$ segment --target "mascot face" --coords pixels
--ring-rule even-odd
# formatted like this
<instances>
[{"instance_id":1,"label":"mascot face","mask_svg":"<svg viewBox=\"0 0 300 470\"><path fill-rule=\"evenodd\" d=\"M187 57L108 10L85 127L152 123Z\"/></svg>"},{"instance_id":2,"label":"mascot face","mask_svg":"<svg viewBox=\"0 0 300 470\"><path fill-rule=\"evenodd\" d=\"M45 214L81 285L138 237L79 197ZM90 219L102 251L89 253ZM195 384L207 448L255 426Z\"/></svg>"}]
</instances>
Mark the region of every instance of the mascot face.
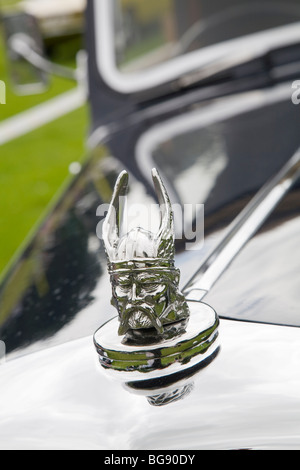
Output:
<instances>
[{"instance_id":1,"label":"mascot face","mask_svg":"<svg viewBox=\"0 0 300 470\"><path fill-rule=\"evenodd\" d=\"M116 221L120 219L117 214L118 210L118 200L127 185L128 176L126 172L121 173L115 187L113 199L107 217L103 226L103 237L109 262L109 270L112 286L112 302L118 310L120 323L119 335L124 335L127 331L151 328L155 328L158 334L162 334L164 330L164 325L174 323L188 318L189 312L187 304L178 287L180 276L179 270L174 267L174 241L173 216L168 196L156 170L153 170L153 177L161 207L162 217L160 229L157 236L140 228L135 228L122 238L118 236L119 232Z\"/></svg>"},{"instance_id":2,"label":"mascot face","mask_svg":"<svg viewBox=\"0 0 300 470\"><path fill-rule=\"evenodd\" d=\"M122 271L114 271L111 275L111 279L113 290L113 295L112 302L116 307L118 311L120 319L119 335L125 334L129 329L155 328L159 333L163 333L163 324L169 324L188 317L188 310L184 297L179 291L178 287L179 279L179 271L174 268L170 268L158 266L151 266L152 263L147 260L137 259L126 264L127 268ZM128 264L133 268L128 270ZM147 267L141 267L147 265Z\"/></svg>"}]
</instances>

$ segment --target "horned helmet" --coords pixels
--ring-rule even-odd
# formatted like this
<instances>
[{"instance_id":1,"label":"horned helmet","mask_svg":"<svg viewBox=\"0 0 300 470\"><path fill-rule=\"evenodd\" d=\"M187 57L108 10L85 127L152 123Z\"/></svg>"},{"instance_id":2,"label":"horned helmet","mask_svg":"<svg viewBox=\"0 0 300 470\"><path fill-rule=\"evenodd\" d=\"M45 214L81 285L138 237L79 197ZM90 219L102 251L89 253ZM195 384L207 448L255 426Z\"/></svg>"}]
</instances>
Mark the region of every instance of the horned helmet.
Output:
<instances>
[{"instance_id":1,"label":"horned helmet","mask_svg":"<svg viewBox=\"0 0 300 470\"><path fill-rule=\"evenodd\" d=\"M120 201L124 201L128 187L128 173L124 170L118 177L109 209L103 225L103 231L102 235L108 260L108 268L112 285L112 303L118 310L120 323L118 335L123 335L130 330L155 329L158 334L163 334L165 326L181 321L189 317L189 311L188 306L183 295L179 290L180 271L174 265L175 248L174 243L174 223L172 207L166 190L157 170L153 168L152 177L160 209L160 226L157 233L145 230L140 227L133 228L125 235L121 237L122 209Z\"/></svg>"}]
</instances>

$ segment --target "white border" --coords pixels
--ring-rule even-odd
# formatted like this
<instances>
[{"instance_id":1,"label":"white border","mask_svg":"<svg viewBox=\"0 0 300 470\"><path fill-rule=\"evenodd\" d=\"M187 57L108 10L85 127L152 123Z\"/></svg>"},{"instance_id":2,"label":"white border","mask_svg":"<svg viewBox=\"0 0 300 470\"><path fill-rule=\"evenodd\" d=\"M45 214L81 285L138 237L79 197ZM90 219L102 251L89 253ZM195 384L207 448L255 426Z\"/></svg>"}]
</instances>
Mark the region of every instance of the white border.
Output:
<instances>
[{"instance_id":1,"label":"white border","mask_svg":"<svg viewBox=\"0 0 300 470\"><path fill-rule=\"evenodd\" d=\"M277 47L283 47L300 41L300 22L245 36L241 38L230 40L198 50L186 54L141 72L125 74L118 70L115 60L115 38L112 0L94 0L96 47L96 57L99 73L109 87L120 93L127 94L141 92L177 79L182 76L210 66L220 61L229 60L236 56L242 59L243 53L246 58L260 56Z\"/></svg>"}]
</instances>

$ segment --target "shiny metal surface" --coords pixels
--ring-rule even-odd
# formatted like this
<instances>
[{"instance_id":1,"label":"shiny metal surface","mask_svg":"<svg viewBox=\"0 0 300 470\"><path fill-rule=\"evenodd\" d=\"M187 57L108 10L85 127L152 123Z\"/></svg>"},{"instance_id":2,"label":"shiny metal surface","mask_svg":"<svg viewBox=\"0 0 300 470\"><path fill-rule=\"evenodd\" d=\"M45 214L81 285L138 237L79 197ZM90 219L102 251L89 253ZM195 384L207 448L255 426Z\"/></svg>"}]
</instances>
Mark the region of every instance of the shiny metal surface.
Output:
<instances>
[{"instance_id":1,"label":"shiny metal surface","mask_svg":"<svg viewBox=\"0 0 300 470\"><path fill-rule=\"evenodd\" d=\"M225 235L217 246L207 257L197 272L184 288L183 292L188 300L196 300L200 301L211 289L216 282L244 246L253 236L261 226L266 219L274 210L282 199L289 191L298 179L300 174L300 149L299 149L276 176L262 188L232 223L226 231Z\"/></svg>"},{"instance_id":2,"label":"shiny metal surface","mask_svg":"<svg viewBox=\"0 0 300 470\"><path fill-rule=\"evenodd\" d=\"M192 308L201 309L205 319L194 315L184 330L171 331L170 348L166 350L151 339L146 349L134 349L133 356L152 354L150 361L140 356L132 366L148 366L149 379L139 380L140 375L128 376L127 354L132 352L132 345L121 343L113 327L113 341L106 333L100 342L111 340L97 349L107 370L100 367L93 343L92 331L114 314L109 306L110 288L107 277L105 252L95 233L99 205L111 200L115 178L125 167L135 180L129 194L135 200L153 200L153 189L144 173L146 163L153 160L180 204L191 203L191 198L206 205L206 238L204 248L193 259L185 252L177 253L176 262L188 281L192 266L197 268L228 225L265 182L281 168L299 145L299 109L291 103L290 82L280 85L280 76L293 77L288 71L290 47L299 37L299 27L295 25L253 35L250 44L259 53L264 38L266 51L285 45L287 49L273 70L270 56L247 69L235 69L232 75L181 92L176 86L183 73L195 71L197 55L189 54L135 80L116 76L109 57L110 48L101 55L94 42L89 52L91 105L97 146L78 176L71 181L50 209L44 221L17 256L4 277L0 292L0 342L5 341L6 363L2 344L0 375L0 449L129 449L300 449L300 329L253 322L282 323L299 326L299 200L293 199L300 189L287 193L292 181L285 181L275 198L260 194L264 209L257 219L257 204L249 205L240 220L248 225L244 239L231 238L237 244L204 288L204 292L222 275L206 299L214 309L195 302ZM198 65L223 60L246 44L247 38L206 50ZM100 18L100 28L95 28L91 0L89 10L91 37L105 34L111 26L105 17ZM112 273L118 272L124 259L113 259ZM159 374L151 375L151 360L160 364ZM222 314L219 337L216 328L218 323L213 309ZM108 373L114 363L120 370L120 378ZM191 74L184 86L199 79L199 75ZM173 87L159 88L171 78ZM270 214L255 237L249 239ZM109 1L96 2L98 11L100 3L107 6ZM155 96L163 97L161 101L150 101ZM121 92L109 93L108 86ZM297 50L291 64L297 64ZM186 342L178 341L178 332ZM119 350L110 348L114 341ZM284 196L274 211L275 203ZM139 91L141 95L129 96Z\"/></svg>"},{"instance_id":3,"label":"shiny metal surface","mask_svg":"<svg viewBox=\"0 0 300 470\"><path fill-rule=\"evenodd\" d=\"M116 306L119 315L100 327L94 335L94 342L99 358L100 364L107 370L121 377L142 382L157 379L162 387L162 381L182 374L204 362L211 362L216 353L219 321L217 315L211 307L203 304L192 302L188 304L179 290L180 271L174 267L175 246L174 215L170 200L164 185L156 169L152 169L152 176L161 213L159 228L156 233L136 227L121 236L124 219L123 209L126 204L126 195L128 187L128 175L126 171L121 172L116 182L111 203L103 224L102 235L108 260L108 267L112 288L112 304ZM185 395L191 384L187 384L182 388L149 396L149 402L156 406L160 406Z\"/></svg>"},{"instance_id":4,"label":"shiny metal surface","mask_svg":"<svg viewBox=\"0 0 300 470\"><path fill-rule=\"evenodd\" d=\"M118 177L109 209L103 224L102 234L108 261L109 272L112 285L112 302L118 310L120 324L118 330L119 335L124 335L132 331L152 328L156 330L157 335L163 335L165 325L172 324L187 319L189 315L188 305L179 290L180 271L174 267L175 245L174 216L170 200L163 183L156 169L152 169L152 176L158 199L161 215L160 225L157 233L145 230L137 226L121 236L123 221L122 206L126 205L126 194L128 187L128 173L124 170ZM146 212L147 207L143 207Z\"/></svg>"},{"instance_id":5,"label":"shiny metal surface","mask_svg":"<svg viewBox=\"0 0 300 470\"><path fill-rule=\"evenodd\" d=\"M300 296L299 283L300 258L298 249L300 228L300 194L299 185L286 196L256 235L249 242L232 263L230 267L222 276L211 291L205 296L205 300L217 310L219 315L240 320L271 323L275 324L300 326L299 309Z\"/></svg>"},{"instance_id":6,"label":"shiny metal surface","mask_svg":"<svg viewBox=\"0 0 300 470\"><path fill-rule=\"evenodd\" d=\"M220 116L221 99L217 99L200 106L194 102L192 110L185 108L181 100L176 103L176 126L163 113L174 102L157 106L155 118L148 117L146 122L140 119L126 128L108 137L106 145L101 144L87 160L80 174L73 178L48 211L43 222L28 239L1 280L0 291L0 340L5 341L8 359L94 333L100 325L115 315L115 309L110 304L111 290L107 272L107 262L103 246L97 237L95 228L101 219L97 213L98 206L111 200L114 184L120 171L130 163L131 184L129 188L128 203L139 201L147 204L155 201L152 182L148 186L138 170L151 162L160 172L170 195L177 195L175 203L205 203L205 244L199 252L189 254L182 251L182 243L176 243L176 264L181 270L181 288L185 284L220 238L223 231L264 183L281 168L299 145L299 130L300 116L298 107L275 87L271 93L259 91L238 96L244 105L239 107L235 97L226 100L226 109L232 109L235 102L234 112ZM264 319L264 311L251 307L257 275L246 272L247 287L238 288L240 276L234 277L232 285L236 304L226 288L226 303L209 298L208 302L222 316L239 315L241 311L239 304L251 306L242 310L244 319ZM260 283L260 297L278 298L277 306L272 302L272 315L269 307L268 320L274 318L294 325L297 318L298 289L293 286L292 305L282 307L278 289L272 296L269 282L270 276ZM270 259L275 263L272 247L272 235L270 231L264 236ZM296 262L293 252L297 246L297 241L285 245L285 256ZM137 144L146 133L151 156ZM129 158L137 151L138 168ZM288 216L290 209L286 204L283 212ZM255 95L260 106L252 106ZM280 282L286 287L287 276ZM253 271L262 270L259 264ZM293 241L298 235L292 233ZM289 267L284 263L286 273ZM277 270L280 279L280 266Z\"/></svg>"},{"instance_id":7,"label":"shiny metal surface","mask_svg":"<svg viewBox=\"0 0 300 470\"><path fill-rule=\"evenodd\" d=\"M188 303L191 314L190 318L185 322L174 323L166 328L163 336L153 334L149 336L145 330L138 339L134 338L130 341L122 340L117 334L118 318L114 318L101 327L94 335L94 343L99 356L99 362L105 369L120 378L130 380L148 380L154 378L162 378L170 374L179 373L196 365L215 353L218 343L218 330L219 320L213 309L209 305L193 302Z\"/></svg>"},{"instance_id":8,"label":"shiny metal surface","mask_svg":"<svg viewBox=\"0 0 300 470\"><path fill-rule=\"evenodd\" d=\"M215 361L199 373L194 381L194 391L181 400L159 408L151 406L142 394L131 393L113 380L108 380L97 362L91 336L12 361L1 366L1 380L0 397L2 405L0 413L0 448L47 449L175 449L300 449L300 378L299 369L300 353L299 349L300 329L220 320L221 351Z\"/></svg>"}]
</instances>

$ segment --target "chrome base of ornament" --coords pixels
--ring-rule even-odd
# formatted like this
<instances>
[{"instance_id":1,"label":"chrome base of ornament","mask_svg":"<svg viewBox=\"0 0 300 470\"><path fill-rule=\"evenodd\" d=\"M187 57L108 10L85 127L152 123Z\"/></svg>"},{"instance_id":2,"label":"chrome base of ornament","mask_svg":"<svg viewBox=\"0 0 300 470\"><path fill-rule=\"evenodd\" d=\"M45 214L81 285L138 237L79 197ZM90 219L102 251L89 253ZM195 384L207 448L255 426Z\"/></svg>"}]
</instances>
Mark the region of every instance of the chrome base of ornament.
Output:
<instances>
[{"instance_id":1,"label":"chrome base of ornament","mask_svg":"<svg viewBox=\"0 0 300 470\"><path fill-rule=\"evenodd\" d=\"M170 375L147 380L148 379L123 383L123 387L129 392L135 395L146 397L150 405L155 406L164 406L175 402L185 398L193 391L196 383L201 377L200 372L212 362L217 356L220 350L220 347L215 340L213 349L205 359L202 357L200 362L193 366L186 368Z\"/></svg>"},{"instance_id":2,"label":"chrome base of ornament","mask_svg":"<svg viewBox=\"0 0 300 470\"><path fill-rule=\"evenodd\" d=\"M184 322L169 325L161 336L150 331L134 332L134 336L121 337L117 335L119 321L118 317L113 318L96 331L94 338L94 343L99 356L100 365L110 374L126 382L129 387L137 390L136 382L143 381L147 390L147 381L158 379L161 383L162 379L167 387L168 376L171 385L173 374L179 378L183 372L194 369L201 368L201 363L208 364L216 355L219 348L218 335L219 320L217 315L211 307L203 303L195 302L188 302L190 313L190 318ZM154 383L154 388L159 385Z\"/></svg>"}]
</instances>

